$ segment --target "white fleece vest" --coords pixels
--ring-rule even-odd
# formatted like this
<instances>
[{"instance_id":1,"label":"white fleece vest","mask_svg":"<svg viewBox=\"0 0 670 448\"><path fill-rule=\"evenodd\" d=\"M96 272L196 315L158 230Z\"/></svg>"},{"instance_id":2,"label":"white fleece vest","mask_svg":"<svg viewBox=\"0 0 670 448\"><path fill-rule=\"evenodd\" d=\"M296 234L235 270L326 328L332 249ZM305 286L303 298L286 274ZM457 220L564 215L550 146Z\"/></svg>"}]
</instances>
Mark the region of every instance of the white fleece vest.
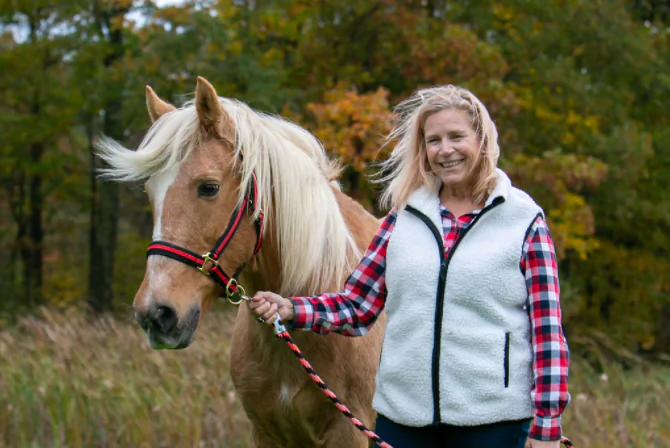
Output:
<instances>
[{"instance_id":1,"label":"white fleece vest","mask_svg":"<svg viewBox=\"0 0 670 448\"><path fill-rule=\"evenodd\" d=\"M395 422L410 426L422 426L439 423L467 426L530 418L532 414L530 391L533 383L529 317L526 310L527 294L525 279L520 270L522 247L528 230L542 210L527 194L513 187L508 177L498 169L498 182L483 210L454 248L443 257L447 263L446 284L443 297L441 326L437 335L435 329L438 318L438 280L440 269L439 247L434 235L424 222L403 208L399 210L395 226L389 241L386 260L387 312L388 317L373 403L375 410ZM407 203L430 219L444 240L437 193L424 189L416 190ZM439 366L439 375L434 375L433 358L437 339L440 344L435 366ZM433 405L439 395L439 421Z\"/></svg>"}]
</instances>

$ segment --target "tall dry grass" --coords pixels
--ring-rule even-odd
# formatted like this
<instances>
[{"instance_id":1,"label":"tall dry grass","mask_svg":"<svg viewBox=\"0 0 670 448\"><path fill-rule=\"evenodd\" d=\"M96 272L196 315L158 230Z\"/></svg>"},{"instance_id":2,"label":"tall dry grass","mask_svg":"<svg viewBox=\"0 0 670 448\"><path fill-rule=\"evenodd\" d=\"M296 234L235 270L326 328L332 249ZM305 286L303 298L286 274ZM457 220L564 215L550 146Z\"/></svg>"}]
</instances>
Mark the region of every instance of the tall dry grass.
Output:
<instances>
[{"instance_id":1,"label":"tall dry grass","mask_svg":"<svg viewBox=\"0 0 670 448\"><path fill-rule=\"evenodd\" d=\"M588 351L592 362L588 363L581 359L572 359L569 384L572 400L563 418L564 431L579 447L616 448L670 448L670 367L648 362L619 347L615 347L606 335L593 334L591 338L575 338L572 345L580 345L583 352ZM613 358L619 359L617 363L606 361ZM596 370L593 365L600 366Z\"/></svg>"},{"instance_id":2,"label":"tall dry grass","mask_svg":"<svg viewBox=\"0 0 670 448\"><path fill-rule=\"evenodd\" d=\"M218 312L208 316L193 345L188 349L176 352L151 350L135 324L109 319L91 320L79 311L59 312L44 310L39 317L23 318L18 324L0 332L0 447L251 447L249 424L235 395L228 373L229 340L234 316ZM670 369L645 365L626 371L613 365L606 367L606 373L593 370L584 361L572 360L571 389L573 400L564 417L565 432L579 448L648 447L670 447Z\"/></svg>"},{"instance_id":3,"label":"tall dry grass","mask_svg":"<svg viewBox=\"0 0 670 448\"><path fill-rule=\"evenodd\" d=\"M192 347L179 351L154 351L149 348L144 336L132 322L121 322L110 319L90 320L81 312L58 313L46 310L40 318L24 318L13 328L0 333L0 447L250 447L250 426L235 395L228 371L228 360L233 317L221 313L207 318Z\"/></svg>"}]
</instances>

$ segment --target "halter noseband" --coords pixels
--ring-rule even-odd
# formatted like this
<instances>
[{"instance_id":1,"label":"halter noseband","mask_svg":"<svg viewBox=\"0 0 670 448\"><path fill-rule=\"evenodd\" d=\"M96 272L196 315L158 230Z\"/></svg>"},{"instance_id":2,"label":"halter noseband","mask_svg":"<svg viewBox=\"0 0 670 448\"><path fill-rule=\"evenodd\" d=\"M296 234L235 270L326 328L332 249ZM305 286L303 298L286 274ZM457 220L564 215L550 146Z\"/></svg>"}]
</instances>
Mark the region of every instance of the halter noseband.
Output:
<instances>
[{"instance_id":1,"label":"halter noseband","mask_svg":"<svg viewBox=\"0 0 670 448\"><path fill-rule=\"evenodd\" d=\"M237 205L225 231L214 245L211 251L201 255L182 247L165 241L154 241L148 246L147 257L153 255L161 255L194 267L206 276L210 276L225 289L226 297L230 303L237 305L243 300L241 296L245 294L244 288L239 284L237 279L247 264L243 263L232 276L227 275L219 265L220 256L232 239L249 207L254 211L258 198L258 186L255 174L252 173L248 188L242 202ZM256 243L252 257L258 253L262 244L263 222L264 215L261 210L255 222L257 236ZM208 263L212 266L207 267Z\"/></svg>"}]
</instances>

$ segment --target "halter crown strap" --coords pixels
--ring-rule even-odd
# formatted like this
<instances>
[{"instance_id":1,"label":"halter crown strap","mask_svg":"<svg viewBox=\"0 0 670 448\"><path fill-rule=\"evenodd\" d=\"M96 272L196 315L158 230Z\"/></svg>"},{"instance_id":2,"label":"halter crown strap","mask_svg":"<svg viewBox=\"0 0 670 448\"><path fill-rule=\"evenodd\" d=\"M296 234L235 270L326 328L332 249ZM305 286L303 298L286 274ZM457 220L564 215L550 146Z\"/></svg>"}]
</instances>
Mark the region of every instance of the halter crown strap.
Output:
<instances>
[{"instance_id":1,"label":"halter crown strap","mask_svg":"<svg viewBox=\"0 0 670 448\"><path fill-rule=\"evenodd\" d=\"M238 204L234 210L226 229L217 241L210 252L202 255L177 245L164 241L154 241L148 246L147 257L151 255L161 255L194 267L206 275L210 276L218 283L225 288L227 293L235 292L238 286L237 279L247 263L242 264L232 276L227 275L219 265L220 256L234 236L245 214L250 206L254 211L258 200L258 186L255 174L252 173L249 186L242 202ZM257 237L253 255L257 254L261 247L264 217L262 209L256 220L256 229Z\"/></svg>"}]
</instances>

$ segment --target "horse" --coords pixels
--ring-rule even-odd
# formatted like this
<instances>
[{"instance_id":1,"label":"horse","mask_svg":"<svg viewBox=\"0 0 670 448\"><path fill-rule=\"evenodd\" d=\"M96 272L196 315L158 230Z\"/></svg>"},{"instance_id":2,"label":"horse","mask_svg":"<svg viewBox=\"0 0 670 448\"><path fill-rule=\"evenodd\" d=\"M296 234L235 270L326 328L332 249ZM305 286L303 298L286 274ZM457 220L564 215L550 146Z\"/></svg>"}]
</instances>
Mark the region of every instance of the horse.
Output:
<instances>
[{"instance_id":1,"label":"horse","mask_svg":"<svg viewBox=\"0 0 670 448\"><path fill-rule=\"evenodd\" d=\"M143 181L153 210L153 242L148 251L145 275L132 304L136 318L154 349L183 349L190 345L207 310L223 295L236 305L245 290L272 290L284 296L306 296L340 289L379 227L380 221L342 191L337 180L341 166L329 158L320 142L305 129L281 117L257 111L238 100L219 97L209 81L198 76L194 99L178 108L160 99L148 85L146 89L146 102L152 124L136 151L130 150L110 138L101 137L96 151L108 166L100 175L119 182ZM323 395L290 352L267 326L258 322L244 301L237 312L231 346L229 370L236 392L250 421L254 443L259 448L316 447L368 447L368 440ZM310 331L291 331L292 338L325 381L368 428L373 428L376 415L371 406L386 317L383 313L368 334L353 338L336 334L320 335Z\"/></svg>"}]
</instances>

